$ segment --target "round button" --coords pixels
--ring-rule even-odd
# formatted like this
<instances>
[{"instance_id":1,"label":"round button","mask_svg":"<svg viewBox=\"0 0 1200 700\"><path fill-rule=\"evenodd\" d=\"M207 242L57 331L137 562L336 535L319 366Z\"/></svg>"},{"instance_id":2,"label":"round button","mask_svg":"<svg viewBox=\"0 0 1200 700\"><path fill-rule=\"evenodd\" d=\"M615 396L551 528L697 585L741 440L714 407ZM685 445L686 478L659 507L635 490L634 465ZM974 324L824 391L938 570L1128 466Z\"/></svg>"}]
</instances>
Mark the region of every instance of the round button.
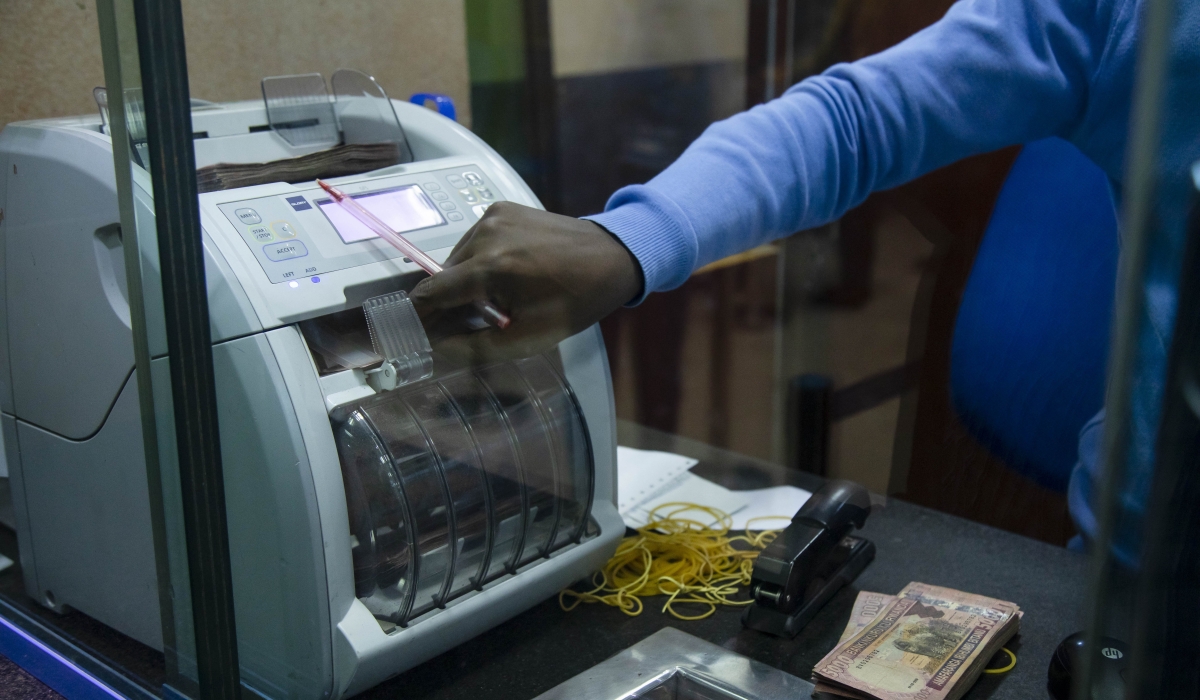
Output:
<instances>
[{"instance_id":1,"label":"round button","mask_svg":"<svg viewBox=\"0 0 1200 700\"><path fill-rule=\"evenodd\" d=\"M456 205L452 202L448 201L444 201L439 203L440 208L446 211L450 211L456 209Z\"/></svg>"},{"instance_id":2,"label":"round button","mask_svg":"<svg viewBox=\"0 0 1200 700\"><path fill-rule=\"evenodd\" d=\"M440 190L441 189L440 185L435 182L428 182L423 184L423 186L426 190L431 192Z\"/></svg>"},{"instance_id":3,"label":"round button","mask_svg":"<svg viewBox=\"0 0 1200 700\"><path fill-rule=\"evenodd\" d=\"M455 221L455 222L463 220L464 216L460 213L456 211L452 211L447 214L447 218L451 221Z\"/></svg>"},{"instance_id":4,"label":"round button","mask_svg":"<svg viewBox=\"0 0 1200 700\"><path fill-rule=\"evenodd\" d=\"M434 200L441 201L446 201L449 199L449 195L444 192L433 192L431 195Z\"/></svg>"},{"instance_id":5,"label":"round button","mask_svg":"<svg viewBox=\"0 0 1200 700\"><path fill-rule=\"evenodd\" d=\"M272 222L272 228L277 236L282 239L296 238L297 232L293 224L292 223L285 221Z\"/></svg>"}]
</instances>

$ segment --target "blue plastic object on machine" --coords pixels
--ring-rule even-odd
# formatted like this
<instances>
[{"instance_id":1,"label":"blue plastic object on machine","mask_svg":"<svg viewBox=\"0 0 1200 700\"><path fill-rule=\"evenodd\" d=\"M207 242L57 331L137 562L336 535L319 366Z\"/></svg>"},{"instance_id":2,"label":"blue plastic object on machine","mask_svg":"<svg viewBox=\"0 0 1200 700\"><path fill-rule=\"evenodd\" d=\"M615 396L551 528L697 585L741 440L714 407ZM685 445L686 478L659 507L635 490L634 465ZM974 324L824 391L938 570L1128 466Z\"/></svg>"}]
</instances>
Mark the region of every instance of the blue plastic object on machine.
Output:
<instances>
[{"instance_id":1,"label":"blue plastic object on machine","mask_svg":"<svg viewBox=\"0 0 1200 700\"><path fill-rule=\"evenodd\" d=\"M436 93L415 93L410 98L411 103L424 106L429 102L433 102L437 112L450 119L456 121L456 109L452 99L448 96Z\"/></svg>"},{"instance_id":2,"label":"blue plastic object on machine","mask_svg":"<svg viewBox=\"0 0 1200 700\"><path fill-rule=\"evenodd\" d=\"M1014 163L997 201L959 307L952 347L951 382L954 408L971 433L1015 470L1054 491L1065 492L1076 455L1080 428L1102 408L1118 253L1117 221L1110 183L1102 170L1066 141L1052 137L1026 145Z\"/></svg>"}]
</instances>

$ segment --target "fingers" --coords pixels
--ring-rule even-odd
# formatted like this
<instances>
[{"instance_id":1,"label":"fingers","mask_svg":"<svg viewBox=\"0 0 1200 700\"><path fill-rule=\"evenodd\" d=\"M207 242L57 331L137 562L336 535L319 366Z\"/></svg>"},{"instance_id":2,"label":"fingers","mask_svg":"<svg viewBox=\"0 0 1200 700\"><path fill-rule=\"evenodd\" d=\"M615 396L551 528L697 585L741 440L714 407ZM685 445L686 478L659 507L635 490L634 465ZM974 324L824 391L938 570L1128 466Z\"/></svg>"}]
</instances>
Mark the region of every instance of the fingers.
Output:
<instances>
[{"instance_id":1,"label":"fingers","mask_svg":"<svg viewBox=\"0 0 1200 700\"><path fill-rule=\"evenodd\" d=\"M511 339L507 332L491 329L475 332L442 337L433 343L433 347L438 356L458 367L476 367L523 358L535 354L523 343L505 342Z\"/></svg>"},{"instance_id":2,"label":"fingers","mask_svg":"<svg viewBox=\"0 0 1200 700\"><path fill-rule=\"evenodd\" d=\"M485 275L480 266L469 261L462 264L447 267L440 272L421 281L413 290L410 297L419 314L423 318L435 313L470 304L476 300L487 299L487 293Z\"/></svg>"},{"instance_id":3,"label":"fingers","mask_svg":"<svg viewBox=\"0 0 1200 700\"><path fill-rule=\"evenodd\" d=\"M443 337L431 342L436 355L456 367L476 367L508 359L496 351L490 342L482 338L493 331L485 330L474 333L458 334Z\"/></svg>"},{"instance_id":4,"label":"fingers","mask_svg":"<svg viewBox=\"0 0 1200 700\"><path fill-rule=\"evenodd\" d=\"M483 230L489 226L488 212L481 221L477 223L459 240L446 260L443 271L422 281L415 287L410 295L422 318L435 313L489 298L486 282L486 267L478 257L478 242L484 238Z\"/></svg>"},{"instance_id":5,"label":"fingers","mask_svg":"<svg viewBox=\"0 0 1200 700\"><path fill-rule=\"evenodd\" d=\"M460 264L465 260L471 258L471 253L469 249L470 244L479 228L480 223L476 223L459 240L453 248L446 260L444 266L449 267Z\"/></svg>"},{"instance_id":6,"label":"fingers","mask_svg":"<svg viewBox=\"0 0 1200 700\"><path fill-rule=\"evenodd\" d=\"M495 202L484 214L480 221L473 225L454 247L445 264L448 267L459 264L473 257L481 240L486 239L489 233L494 235L501 226L499 222L504 216L505 211L511 213L512 208L524 209L524 207L506 202Z\"/></svg>"},{"instance_id":7,"label":"fingers","mask_svg":"<svg viewBox=\"0 0 1200 700\"><path fill-rule=\"evenodd\" d=\"M441 357L458 366L478 366L525 358L549 351L567 336L563 328L548 329L531 327L528 323L519 326L513 325L503 330L490 328L469 333L442 334L430 336L434 351Z\"/></svg>"}]
</instances>

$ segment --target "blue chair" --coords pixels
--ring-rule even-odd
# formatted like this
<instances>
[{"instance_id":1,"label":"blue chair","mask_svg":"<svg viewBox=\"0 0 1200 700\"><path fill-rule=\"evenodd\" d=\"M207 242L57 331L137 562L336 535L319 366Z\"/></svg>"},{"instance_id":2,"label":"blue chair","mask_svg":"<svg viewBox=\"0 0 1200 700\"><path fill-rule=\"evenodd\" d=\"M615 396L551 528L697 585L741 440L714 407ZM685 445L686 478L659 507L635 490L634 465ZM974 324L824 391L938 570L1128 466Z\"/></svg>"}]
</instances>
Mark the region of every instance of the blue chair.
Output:
<instances>
[{"instance_id":1,"label":"blue chair","mask_svg":"<svg viewBox=\"0 0 1200 700\"><path fill-rule=\"evenodd\" d=\"M1064 493L1076 458L1079 429L1102 407L1118 253L1117 219L1109 181L1101 169L1065 140L1050 138L1026 145L1017 157L999 195L967 283L956 320L951 357L951 388L953 405L968 431L1012 468L1048 489Z\"/></svg>"}]
</instances>

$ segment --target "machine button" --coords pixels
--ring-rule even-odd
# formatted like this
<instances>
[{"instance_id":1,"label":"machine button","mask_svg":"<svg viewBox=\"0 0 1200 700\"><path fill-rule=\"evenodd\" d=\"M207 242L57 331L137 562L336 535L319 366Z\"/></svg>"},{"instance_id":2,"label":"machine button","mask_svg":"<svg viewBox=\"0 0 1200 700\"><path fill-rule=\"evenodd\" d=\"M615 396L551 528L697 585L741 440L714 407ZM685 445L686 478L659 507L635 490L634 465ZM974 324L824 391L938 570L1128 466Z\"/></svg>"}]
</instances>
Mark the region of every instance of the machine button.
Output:
<instances>
[{"instance_id":1,"label":"machine button","mask_svg":"<svg viewBox=\"0 0 1200 700\"><path fill-rule=\"evenodd\" d=\"M456 209L455 203L448 201L442 201L444 202L439 202L439 206L442 210L446 211L450 211Z\"/></svg>"},{"instance_id":2,"label":"machine button","mask_svg":"<svg viewBox=\"0 0 1200 700\"><path fill-rule=\"evenodd\" d=\"M493 200L494 196L490 189L483 187L478 187L477 191L480 197L485 200Z\"/></svg>"},{"instance_id":3,"label":"machine button","mask_svg":"<svg viewBox=\"0 0 1200 700\"><path fill-rule=\"evenodd\" d=\"M478 218L482 218L487 209L491 205L490 204L479 204L472 207L472 211Z\"/></svg>"},{"instance_id":4,"label":"machine button","mask_svg":"<svg viewBox=\"0 0 1200 700\"><path fill-rule=\"evenodd\" d=\"M484 183L480 175L472 171L463 172L463 177L470 185L477 187L483 187Z\"/></svg>"},{"instance_id":5,"label":"machine button","mask_svg":"<svg viewBox=\"0 0 1200 700\"><path fill-rule=\"evenodd\" d=\"M459 193L467 203L474 204L479 200L470 189L463 189L458 191Z\"/></svg>"},{"instance_id":6,"label":"machine button","mask_svg":"<svg viewBox=\"0 0 1200 700\"><path fill-rule=\"evenodd\" d=\"M308 253L307 249L303 242L295 240L291 241L271 244L263 247L263 251L270 260L278 262L296 258L305 257Z\"/></svg>"},{"instance_id":7,"label":"machine button","mask_svg":"<svg viewBox=\"0 0 1200 700\"><path fill-rule=\"evenodd\" d=\"M465 180L457 175L452 174L446 176L447 182L453 187L457 189L465 188L467 184Z\"/></svg>"},{"instance_id":8,"label":"machine button","mask_svg":"<svg viewBox=\"0 0 1200 700\"><path fill-rule=\"evenodd\" d=\"M437 191L441 189L440 185L435 182L426 182L428 183L423 183L423 187L428 191L432 192Z\"/></svg>"},{"instance_id":9,"label":"machine button","mask_svg":"<svg viewBox=\"0 0 1200 700\"><path fill-rule=\"evenodd\" d=\"M461 213L456 211L452 211L447 214L447 218L451 221L457 222L458 221L462 221L465 217Z\"/></svg>"},{"instance_id":10,"label":"machine button","mask_svg":"<svg viewBox=\"0 0 1200 700\"><path fill-rule=\"evenodd\" d=\"M252 208L240 208L235 210L235 216L243 223L248 225L261 223L262 220L258 213Z\"/></svg>"},{"instance_id":11,"label":"machine button","mask_svg":"<svg viewBox=\"0 0 1200 700\"><path fill-rule=\"evenodd\" d=\"M447 193L438 191L431 193L432 199L439 201L445 201L449 200L449 196Z\"/></svg>"},{"instance_id":12,"label":"machine button","mask_svg":"<svg viewBox=\"0 0 1200 700\"><path fill-rule=\"evenodd\" d=\"M271 224L271 226L276 235L281 239L286 239L295 238L297 234L296 228L292 223L285 221L276 221Z\"/></svg>"},{"instance_id":13,"label":"machine button","mask_svg":"<svg viewBox=\"0 0 1200 700\"><path fill-rule=\"evenodd\" d=\"M269 242L275 239L270 229L263 225L249 227L249 233L257 242Z\"/></svg>"}]
</instances>

